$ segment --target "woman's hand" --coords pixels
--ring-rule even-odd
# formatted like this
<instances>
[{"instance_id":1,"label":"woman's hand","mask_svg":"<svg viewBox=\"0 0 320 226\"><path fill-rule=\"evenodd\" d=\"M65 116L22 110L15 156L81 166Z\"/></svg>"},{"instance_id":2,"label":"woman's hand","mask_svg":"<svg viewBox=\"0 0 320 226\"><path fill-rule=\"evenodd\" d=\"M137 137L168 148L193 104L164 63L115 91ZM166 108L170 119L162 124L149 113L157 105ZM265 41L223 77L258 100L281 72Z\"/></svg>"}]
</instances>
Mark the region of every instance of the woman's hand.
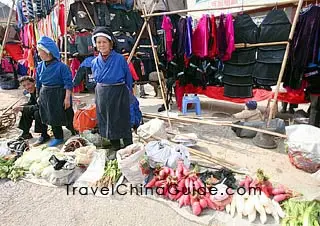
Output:
<instances>
[{"instance_id":1,"label":"woman's hand","mask_svg":"<svg viewBox=\"0 0 320 226\"><path fill-rule=\"evenodd\" d=\"M69 108L70 108L71 105L70 100L70 96L69 98L65 98L64 101L64 108L65 110Z\"/></svg>"}]
</instances>

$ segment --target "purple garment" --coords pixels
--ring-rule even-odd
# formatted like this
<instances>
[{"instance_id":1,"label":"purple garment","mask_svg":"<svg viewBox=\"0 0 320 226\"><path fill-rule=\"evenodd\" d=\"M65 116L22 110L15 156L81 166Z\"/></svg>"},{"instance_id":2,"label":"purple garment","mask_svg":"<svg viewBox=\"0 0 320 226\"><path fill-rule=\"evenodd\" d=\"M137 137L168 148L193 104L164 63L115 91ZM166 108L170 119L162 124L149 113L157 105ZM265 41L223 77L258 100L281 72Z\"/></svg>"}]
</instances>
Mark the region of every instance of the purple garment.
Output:
<instances>
[{"instance_id":1,"label":"purple garment","mask_svg":"<svg viewBox=\"0 0 320 226\"><path fill-rule=\"evenodd\" d=\"M185 18L181 18L179 21L177 28L176 36L175 40L177 41L177 48L176 50L177 56L184 56L185 52L186 40L187 40L186 35L187 37L187 20Z\"/></svg>"},{"instance_id":2,"label":"purple garment","mask_svg":"<svg viewBox=\"0 0 320 226\"><path fill-rule=\"evenodd\" d=\"M288 86L293 89L297 89L300 88L303 76L304 70L308 63L317 63L319 51L319 47L320 17L320 7L316 6L313 6L306 12L300 15L290 47L288 62L284 79L284 86Z\"/></svg>"},{"instance_id":3,"label":"purple garment","mask_svg":"<svg viewBox=\"0 0 320 226\"><path fill-rule=\"evenodd\" d=\"M186 38L185 45L185 53L187 58L190 58L192 55L192 33L193 35L192 26L192 17L187 17L187 33L185 37Z\"/></svg>"},{"instance_id":4,"label":"purple garment","mask_svg":"<svg viewBox=\"0 0 320 226\"><path fill-rule=\"evenodd\" d=\"M223 14L220 15L219 27L217 29L217 41L219 53L220 58L222 58L225 54L227 49L227 45L226 32L224 23L225 15Z\"/></svg>"}]
</instances>

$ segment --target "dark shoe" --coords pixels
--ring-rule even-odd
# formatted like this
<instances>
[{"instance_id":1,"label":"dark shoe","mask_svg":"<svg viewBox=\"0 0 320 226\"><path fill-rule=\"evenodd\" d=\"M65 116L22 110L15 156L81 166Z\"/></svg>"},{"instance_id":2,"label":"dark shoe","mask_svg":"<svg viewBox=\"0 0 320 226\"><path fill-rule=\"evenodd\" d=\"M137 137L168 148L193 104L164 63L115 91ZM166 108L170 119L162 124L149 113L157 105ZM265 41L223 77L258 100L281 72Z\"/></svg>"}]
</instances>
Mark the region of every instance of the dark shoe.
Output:
<instances>
[{"instance_id":1,"label":"dark shoe","mask_svg":"<svg viewBox=\"0 0 320 226\"><path fill-rule=\"evenodd\" d=\"M22 138L26 140L28 139L32 139L33 137L31 133L23 133L18 137L21 138Z\"/></svg>"},{"instance_id":2,"label":"dark shoe","mask_svg":"<svg viewBox=\"0 0 320 226\"><path fill-rule=\"evenodd\" d=\"M39 139L32 145L35 147L43 144L50 140L50 136L48 135L46 136L40 136Z\"/></svg>"}]
</instances>

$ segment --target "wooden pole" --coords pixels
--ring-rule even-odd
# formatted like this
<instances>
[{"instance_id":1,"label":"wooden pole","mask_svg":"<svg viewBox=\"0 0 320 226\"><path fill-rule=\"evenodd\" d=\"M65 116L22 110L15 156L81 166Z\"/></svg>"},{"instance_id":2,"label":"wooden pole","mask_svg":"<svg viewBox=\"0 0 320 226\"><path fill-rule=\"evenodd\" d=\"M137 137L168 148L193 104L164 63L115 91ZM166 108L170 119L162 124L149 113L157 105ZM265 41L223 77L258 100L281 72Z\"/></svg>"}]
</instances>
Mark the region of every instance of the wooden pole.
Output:
<instances>
[{"instance_id":1,"label":"wooden pole","mask_svg":"<svg viewBox=\"0 0 320 226\"><path fill-rule=\"evenodd\" d=\"M246 48L253 47L266 46L281 45L286 45L290 42L286 41L281 41L283 42L277 42L261 43L252 44L248 43L241 43L235 44L235 48Z\"/></svg>"},{"instance_id":2,"label":"wooden pole","mask_svg":"<svg viewBox=\"0 0 320 226\"><path fill-rule=\"evenodd\" d=\"M231 122L227 122L211 121L207 121L195 119L188 118L170 117L171 120L175 120L183 122L196 123L204 124L208 125L221 126L227 126L239 128L263 133L278 137L284 138L288 138L287 137L285 134L281 134L279 133L266 130L253 127L244 126L240 125L234 124ZM149 118L161 118L163 119L167 117L157 114L147 113L143 113L143 116Z\"/></svg>"},{"instance_id":3,"label":"wooden pole","mask_svg":"<svg viewBox=\"0 0 320 226\"><path fill-rule=\"evenodd\" d=\"M64 60L65 64L68 64L67 59L67 23L68 11L67 0L64 0L65 8L65 19L64 24L65 22L65 28L64 41L65 45L64 48L65 46L64 54L65 58Z\"/></svg>"},{"instance_id":4,"label":"wooden pole","mask_svg":"<svg viewBox=\"0 0 320 226\"><path fill-rule=\"evenodd\" d=\"M21 97L17 100L15 101L2 112L0 116L1 117L4 115L12 108L21 100L25 97L23 96Z\"/></svg>"},{"instance_id":5,"label":"wooden pole","mask_svg":"<svg viewBox=\"0 0 320 226\"><path fill-rule=\"evenodd\" d=\"M7 24L3 40L0 52L0 61L1 63L3 53L5 46L5 45L7 41L8 32L12 16L15 3L15 0L12 1L12 6L10 10L9 16L7 22Z\"/></svg>"},{"instance_id":6,"label":"wooden pole","mask_svg":"<svg viewBox=\"0 0 320 226\"><path fill-rule=\"evenodd\" d=\"M166 101L165 95L164 93L164 89L161 76L160 77L159 65L158 67L159 61L157 53L153 40L151 28L149 23L147 21L147 28L152 48L154 58L157 74L160 87L162 96L162 98L166 112L167 116L167 118L169 125L169 126L172 131L172 127L170 119L168 112L168 107ZM145 16L147 12L146 7L144 4L144 14ZM146 21L146 18L145 19Z\"/></svg>"},{"instance_id":7,"label":"wooden pole","mask_svg":"<svg viewBox=\"0 0 320 226\"><path fill-rule=\"evenodd\" d=\"M244 5L240 4L228 6L218 7L211 8L195 9L190 9L173 11L160 13L156 13L144 15L141 17L148 17L159 16L177 14L181 13L196 12L208 11L219 10L230 9L235 8L239 8L239 9L243 8L258 7L258 8L263 7L263 8L267 7L271 7L276 5L277 4L279 6L284 5L293 4L298 2L298 0L289 0L291 1L286 1L274 3L258 4L248 4Z\"/></svg>"},{"instance_id":8,"label":"wooden pole","mask_svg":"<svg viewBox=\"0 0 320 226\"><path fill-rule=\"evenodd\" d=\"M276 108L278 95L280 87L284 73L288 57L290 46L290 42L292 41L296 26L299 16L301 8L302 8L303 0L299 0L299 2L296 10L294 19L292 24L291 29L289 36L289 41L287 44L285 54L282 63L281 68L278 79L273 100L271 103L270 107L269 118L268 116L267 126L269 126L270 122L273 117L273 113L275 108Z\"/></svg>"}]
</instances>

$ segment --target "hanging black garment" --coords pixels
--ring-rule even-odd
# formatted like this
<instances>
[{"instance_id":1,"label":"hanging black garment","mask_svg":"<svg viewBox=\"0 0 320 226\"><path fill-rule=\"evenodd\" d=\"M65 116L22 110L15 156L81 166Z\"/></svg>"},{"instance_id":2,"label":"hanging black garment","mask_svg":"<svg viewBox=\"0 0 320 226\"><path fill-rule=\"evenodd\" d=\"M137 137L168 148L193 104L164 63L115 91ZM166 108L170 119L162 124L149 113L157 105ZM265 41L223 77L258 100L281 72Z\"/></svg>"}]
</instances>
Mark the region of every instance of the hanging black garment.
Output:
<instances>
[{"instance_id":1,"label":"hanging black garment","mask_svg":"<svg viewBox=\"0 0 320 226\"><path fill-rule=\"evenodd\" d=\"M185 53L185 48L187 27L186 28L187 22L186 18L180 18L179 23L178 21L177 29L175 35L174 41L173 42L172 49L173 53L177 55L178 56L183 56Z\"/></svg>"},{"instance_id":2,"label":"hanging black garment","mask_svg":"<svg viewBox=\"0 0 320 226\"><path fill-rule=\"evenodd\" d=\"M304 70L308 63L317 63L318 56L319 52L319 44L320 40L319 36L320 28L320 7L316 6L312 6L309 10L301 14L300 14L293 38L291 42L288 60L283 82L285 86L288 86L294 89L300 88L303 76Z\"/></svg>"},{"instance_id":3,"label":"hanging black garment","mask_svg":"<svg viewBox=\"0 0 320 226\"><path fill-rule=\"evenodd\" d=\"M232 53L231 59L224 64L223 74L224 92L224 96L238 98L246 98L254 96L252 92L253 83L252 72L253 74L254 67L256 60L256 48L241 48L243 49L238 49ZM236 17L234 23L235 43L251 43L249 44L257 43L258 28L250 16L246 14L243 14Z\"/></svg>"},{"instance_id":4,"label":"hanging black garment","mask_svg":"<svg viewBox=\"0 0 320 226\"><path fill-rule=\"evenodd\" d=\"M97 21L95 22L96 26L101 26L105 27L110 28L111 23L110 20L110 16L109 11L107 5L107 4L99 2L95 2L97 3L94 3L94 8L96 12L97 17Z\"/></svg>"},{"instance_id":5,"label":"hanging black garment","mask_svg":"<svg viewBox=\"0 0 320 226\"><path fill-rule=\"evenodd\" d=\"M286 45L277 45L271 46L258 47L257 54L257 60L254 71L253 75L255 83L260 86L269 86L276 85L281 67L286 47ZM286 14L283 10L271 10L264 19L260 26L259 38L258 39L259 43L278 42L283 41L287 41L288 39L291 27L291 24Z\"/></svg>"}]
</instances>

